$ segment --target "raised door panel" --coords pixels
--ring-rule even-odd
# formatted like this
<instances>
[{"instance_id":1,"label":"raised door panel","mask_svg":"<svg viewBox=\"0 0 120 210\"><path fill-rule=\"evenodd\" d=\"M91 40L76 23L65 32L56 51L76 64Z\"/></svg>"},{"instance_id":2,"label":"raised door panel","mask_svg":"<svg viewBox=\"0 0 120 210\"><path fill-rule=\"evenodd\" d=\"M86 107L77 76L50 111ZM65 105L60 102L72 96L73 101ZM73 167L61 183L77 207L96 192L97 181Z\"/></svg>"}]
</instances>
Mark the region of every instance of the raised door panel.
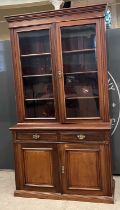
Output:
<instances>
[{"instance_id":1,"label":"raised door panel","mask_svg":"<svg viewBox=\"0 0 120 210\"><path fill-rule=\"evenodd\" d=\"M99 174L97 171L96 165L98 165L98 158L96 154L97 151L87 151L84 149L83 151L79 150L76 153L76 150L70 151L69 150L69 154L66 161L70 163L70 167L68 167L69 171L68 170L69 178L69 182L71 186L70 188L72 189L77 188L86 188L84 187L91 188L98 188L99 185L98 180L99 182L98 175ZM94 180L93 178L94 176Z\"/></svg>"},{"instance_id":2,"label":"raised door panel","mask_svg":"<svg viewBox=\"0 0 120 210\"><path fill-rule=\"evenodd\" d=\"M103 145L93 144L94 145L87 144L89 145L81 144L67 144L64 146L63 153L63 162L64 170L62 174L63 182L63 192L65 193L80 194L103 195L108 191L108 183L107 176L108 174L107 167L105 150Z\"/></svg>"},{"instance_id":3,"label":"raised door panel","mask_svg":"<svg viewBox=\"0 0 120 210\"><path fill-rule=\"evenodd\" d=\"M28 148L23 148L24 152L24 161L25 169L26 185L41 185L45 186L47 185L53 187L53 173L52 154L52 149L51 148L45 149L46 148L37 149L39 148L33 149ZM36 166L37 164L37 168Z\"/></svg>"},{"instance_id":4,"label":"raised door panel","mask_svg":"<svg viewBox=\"0 0 120 210\"><path fill-rule=\"evenodd\" d=\"M35 144L37 145L31 144L23 144L21 145L16 145L16 147L19 147L19 158L20 162L19 163L16 159L16 163L19 172L22 168L22 170L20 178L21 188L26 189L33 190L48 191L53 192L51 191L58 192L59 190L59 176L57 166L58 168L58 161L57 152L55 151L56 147L56 146L49 144Z\"/></svg>"}]
</instances>

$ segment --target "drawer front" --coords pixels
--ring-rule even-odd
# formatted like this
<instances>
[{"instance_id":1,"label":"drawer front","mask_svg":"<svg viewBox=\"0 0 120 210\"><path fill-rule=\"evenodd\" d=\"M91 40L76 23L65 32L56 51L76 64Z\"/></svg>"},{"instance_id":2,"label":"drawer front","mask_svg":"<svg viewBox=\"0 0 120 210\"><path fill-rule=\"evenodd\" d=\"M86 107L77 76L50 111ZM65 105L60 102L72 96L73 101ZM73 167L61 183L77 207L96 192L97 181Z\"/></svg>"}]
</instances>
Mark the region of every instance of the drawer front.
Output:
<instances>
[{"instance_id":1,"label":"drawer front","mask_svg":"<svg viewBox=\"0 0 120 210\"><path fill-rule=\"evenodd\" d=\"M96 132L92 131L94 132L90 131L78 131L80 132L76 131L78 132L69 132L61 133L61 140L64 141L76 142L85 141L103 141L105 140L105 136L104 132L98 132L94 131Z\"/></svg>"},{"instance_id":2,"label":"drawer front","mask_svg":"<svg viewBox=\"0 0 120 210\"><path fill-rule=\"evenodd\" d=\"M36 140L40 141L38 140L51 141L57 141L57 134L55 133L51 133L37 132L17 132L16 135L16 140Z\"/></svg>"}]
</instances>

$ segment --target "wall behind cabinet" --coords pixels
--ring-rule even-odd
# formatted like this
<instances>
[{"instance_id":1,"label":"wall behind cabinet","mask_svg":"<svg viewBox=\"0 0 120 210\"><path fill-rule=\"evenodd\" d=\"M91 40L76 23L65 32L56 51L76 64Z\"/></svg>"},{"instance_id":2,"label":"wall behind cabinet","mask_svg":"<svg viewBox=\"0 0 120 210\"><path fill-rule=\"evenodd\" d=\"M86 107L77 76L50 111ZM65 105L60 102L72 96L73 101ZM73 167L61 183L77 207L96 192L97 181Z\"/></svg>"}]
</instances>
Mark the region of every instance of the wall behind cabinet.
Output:
<instances>
[{"instance_id":1,"label":"wall behind cabinet","mask_svg":"<svg viewBox=\"0 0 120 210\"><path fill-rule=\"evenodd\" d=\"M0 169L10 169L14 167L13 161L12 138L10 130L9 132L9 127L13 126L15 124L16 120L16 114L15 99L15 95L14 86L12 69L11 58L10 41L0 41Z\"/></svg>"},{"instance_id":2,"label":"wall behind cabinet","mask_svg":"<svg viewBox=\"0 0 120 210\"><path fill-rule=\"evenodd\" d=\"M109 80L109 86L110 104L110 110L112 121L112 152L113 158L112 156L113 168L113 174L120 174L120 43L120 28L116 29L111 29L107 30L107 40L108 58L108 62Z\"/></svg>"}]
</instances>

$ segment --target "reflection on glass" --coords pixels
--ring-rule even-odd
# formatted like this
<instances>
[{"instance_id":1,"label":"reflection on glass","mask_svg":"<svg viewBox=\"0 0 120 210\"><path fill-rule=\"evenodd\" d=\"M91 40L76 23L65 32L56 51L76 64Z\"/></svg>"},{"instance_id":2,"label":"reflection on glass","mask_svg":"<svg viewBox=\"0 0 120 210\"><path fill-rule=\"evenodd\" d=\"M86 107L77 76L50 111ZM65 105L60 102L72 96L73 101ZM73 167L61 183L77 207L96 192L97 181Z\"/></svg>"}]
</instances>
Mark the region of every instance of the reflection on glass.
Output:
<instances>
[{"instance_id":1,"label":"reflection on glass","mask_svg":"<svg viewBox=\"0 0 120 210\"><path fill-rule=\"evenodd\" d=\"M96 60L95 51L89 51L91 52L87 51L89 52L84 52L80 53L82 52L63 54L63 67L64 73L77 72L82 72L93 71L97 71L97 67Z\"/></svg>"},{"instance_id":2,"label":"reflection on glass","mask_svg":"<svg viewBox=\"0 0 120 210\"><path fill-rule=\"evenodd\" d=\"M41 98L50 98L52 97L53 99L53 91L52 84L52 80L51 76L42 77L34 78L35 79L31 78L24 78L24 94L26 99L32 99L36 98L35 99L39 98L43 99Z\"/></svg>"},{"instance_id":3,"label":"reflection on glass","mask_svg":"<svg viewBox=\"0 0 120 210\"><path fill-rule=\"evenodd\" d=\"M36 31L24 32L20 32L19 34L20 50L21 55L31 54L48 53L50 52L49 35L49 30L42 30L38 31L38 30Z\"/></svg>"},{"instance_id":4,"label":"reflection on glass","mask_svg":"<svg viewBox=\"0 0 120 210\"><path fill-rule=\"evenodd\" d=\"M21 60L22 69L23 75L35 75L46 74L50 74L52 73L51 66L51 58L49 54L48 56L44 56L28 57L23 57Z\"/></svg>"},{"instance_id":5,"label":"reflection on glass","mask_svg":"<svg viewBox=\"0 0 120 210\"><path fill-rule=\"evenodd\" d=\"M69 27L64 27L61 29L62 39L62 50L65 51L69 51L73 50L88 49L95 48L96 46L96 28L95 24L90 24L92 25L73 26Z\"/></svg>"},{"instance_id":6,"label":"reflection on glass","mask_svg":"<svg viewBox=\"0 0 120 210\"><path fill-rule=\"evenodd\" d=\"M41 101L25 101L25 105L26 109L25 111L26 113L26 117L29 118L54 118L55 116L54 104L54 100L45 100Z\"/></svg>"},{"instance_id":7,"label":"reflection on glass","mask_svg":"<svg viewBox=\"0 0 120 210\"><path fill-rule=\"evenodd\" d=\"M79 74L65 75L64 80L65 93L66 97L93 97L98 96L98 82L97 75L96 73L90 74L91 73L84 75L84 77Z\"/></svg>"},{"instance_id":8,"label":"reflection on glass","mask_svg":"<svg viewBox=\"0 0 120 210\"><path fill-rule=\"evenodd\" d=\"M98 98L94 98L88 99L90 98L86 98L82 99L66 99L66 117L69 118L83 118L87 117L85 118L94 117L99 117L99 100Z\"/></svg>"}]
</instances>

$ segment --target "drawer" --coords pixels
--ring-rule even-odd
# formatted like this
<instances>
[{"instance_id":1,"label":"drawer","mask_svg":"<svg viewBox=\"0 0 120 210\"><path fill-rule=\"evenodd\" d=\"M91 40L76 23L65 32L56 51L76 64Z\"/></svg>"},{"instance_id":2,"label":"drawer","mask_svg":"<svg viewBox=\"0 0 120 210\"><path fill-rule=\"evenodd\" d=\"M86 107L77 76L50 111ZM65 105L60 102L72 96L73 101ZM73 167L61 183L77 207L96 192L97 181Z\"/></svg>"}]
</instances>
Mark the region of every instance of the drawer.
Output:
<instances>
[{"instance_id":1,"label":"drawer","mask_svg":"<svg viewBox=\"0 0 120 210\"><path fill-rule=\"evenodd\" d=\"M75 141L79 142L80 141L103 141L105 140L105 136L104 132L100 132L100 131L98 132L94 131L96 132L92 131L81 131L77 132L67 132L61 133L61 140L64 141L73 141L71 142Z\"/></svg>"},{"instance_id":2,"label":"drawer","mask_svg":"<svg viewBox=\"0 0 120 210\"><path fill-rule=\"evenodd\" d=\"M57 141L57 134L55 133L51 133L37 132L17 132L16 135L16 140L37 140L52 141Z\"/></svg>"}]
</instances>

